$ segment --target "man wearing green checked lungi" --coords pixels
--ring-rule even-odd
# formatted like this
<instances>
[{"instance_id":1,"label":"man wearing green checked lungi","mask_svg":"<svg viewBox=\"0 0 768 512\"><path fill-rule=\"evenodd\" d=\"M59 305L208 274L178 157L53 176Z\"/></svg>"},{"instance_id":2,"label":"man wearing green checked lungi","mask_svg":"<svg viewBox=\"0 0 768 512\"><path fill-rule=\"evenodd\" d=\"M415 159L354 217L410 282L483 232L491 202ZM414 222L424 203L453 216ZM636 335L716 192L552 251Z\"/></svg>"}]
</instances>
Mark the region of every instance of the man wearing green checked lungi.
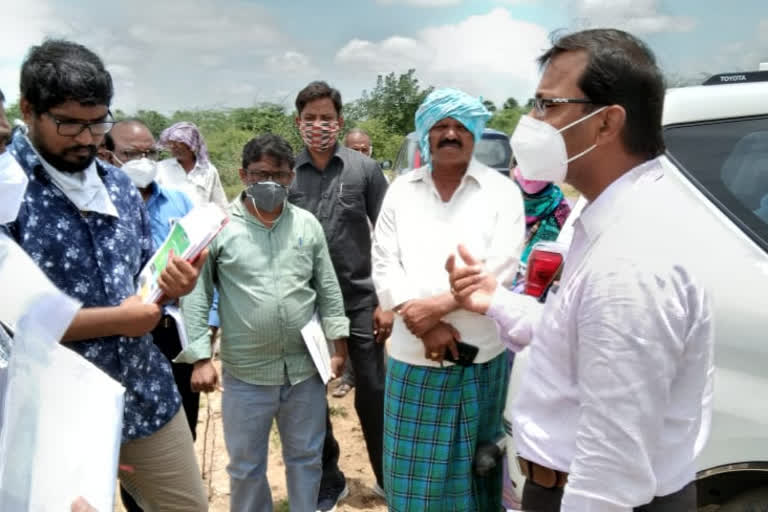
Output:
<instances>
[{"instance_id":1,"label":"man wearing green checked lungi","mask_svg":"<svg viewBox=\"0 0 768 512\"><path fill-rule=\"evenodd\" d=\"M499 511L501 506L501 469L481 478L474 475L472 464L478 444L496 441L502 434L502 413L505 401L508 370L507 357L492 319L461 309L450 292L444 264L460 243L479 256L488 271L493 272L501 283L512 284L524 239L524 211L520 192L511 180L471 158L490 114L480 100L455 89L439 89L429 95L416 113L416 125L423 167L411 171L391 184L376 225L373 252L373 278L382 308L398 312L390 341L385 401L384 450L384 485L390 510L398 512ZM477 347L477 353L467 365L452 364L446 360L459 355L460 342Z\"/></svg>"}]
</instances>

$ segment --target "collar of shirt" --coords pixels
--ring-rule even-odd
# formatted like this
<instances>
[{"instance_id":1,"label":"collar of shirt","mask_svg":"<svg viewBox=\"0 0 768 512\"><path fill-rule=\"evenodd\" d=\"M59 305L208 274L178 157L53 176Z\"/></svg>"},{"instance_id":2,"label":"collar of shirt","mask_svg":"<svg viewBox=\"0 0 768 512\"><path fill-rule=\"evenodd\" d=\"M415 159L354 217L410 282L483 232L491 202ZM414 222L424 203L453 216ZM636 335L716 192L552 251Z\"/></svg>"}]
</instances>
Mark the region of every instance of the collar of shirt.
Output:
<instances>
[{"instance_id":1,"label":"collar of shirt","mask_svg":"<svg viewBox=\"0 0 768 512\"><path fill-rule=\"evenodd\" d=\"M581 226L590 242L594 242L605 230L617 220L617 206L621 203L630 200L627 196L638 181L649 179L654 180L660 178L663 174L663 169L657 157L631 169L612 183L593 201L585 206L580 215L573 224Z\"/></svg>"},{"instance_id":2,"label":"collar of shirt","mask_svg":"<svg viewBox=\"0 0 768 512\"><path fill-rule=\"evenodd\" d=\"M492 187L493 185L487 174L487 169L480 163L476 159L472 158L463 178L453 197L455 197L459 191L466 187L466 183L471 180L481 188ZM423 166L404 176L406 180L411 182L422 181L429 184L434 188L434 183L432 179L432 174L428 166Z\"/></svg>"},{"instance_id":3,"label":"collar of shirt","mask_svg":"<svg viewBox=\"0 0 768 512\"><path fill-rule=\"evenodd\" d=\"M156 182L152 182L149 186L150 192L150 196L145 204L158 200L166 200L168 199L163 187L159 186Z\"/></svg>"},{"instance_id":4,"label":"collar of shirt","mask_svg":"<svg viewBox=\"0 0 768 512\"><path fill-rule=\"evenodd\" d=\"M295 168L299 169L309 164L313 169L318 170L312 159L308 149L305 147L296 158L295 163ZM345 167L348 163L346 159L345 151L352 151L337 143L336 144L333 155L329 161L338 158Z\"/></svg>"},{"instance_id":5,"label":"collar of shirt","mask_svg":"<svg viewBox=\"0 0 768 512\"><path fill-rule=\"evenodd\" d=\"M250 213L244 203L247 198L245 191L244 191L238 196L238 200L232 201L231 212L233 216L242 218L246 222L252 224L260 229L269 230L273 229L278 225L288 209L292 207L288 201L284 202L283 209L280 215L273 222L271 227L267 227L256 217Z\"/></svg>"},{"instance_id":6,"label":"collar of shirt","mask_svg":"<svg viewBox=\"0 0 768 512\"><path fill-rule=\"evenodd\" d=\"M95 159L86 169L79 173L68 173L59 171L42 156L27 137L23 135L23 142L30 148L37 159L37 163L42 166L50 180L79 210L100 213L119 218L117 210L101 177L105 172L99 170ZM33 162L33 168L37 167Z\"/></svg>"},{"instance_id":7,"label":"collar of shirt","mask_svg":"<svg viewBox=\"0 0 768 512\"><path fill-rule=\"evenodd\" d=\"M176 158L172 157L166 160L175 170L179 175L184 177L187 180L207 190L208 186L208 177L210 169L209 164L201 164L200 159L196 160L195 166L188 173L186 170L179 162Z\"/></svg>"}]
</instances>

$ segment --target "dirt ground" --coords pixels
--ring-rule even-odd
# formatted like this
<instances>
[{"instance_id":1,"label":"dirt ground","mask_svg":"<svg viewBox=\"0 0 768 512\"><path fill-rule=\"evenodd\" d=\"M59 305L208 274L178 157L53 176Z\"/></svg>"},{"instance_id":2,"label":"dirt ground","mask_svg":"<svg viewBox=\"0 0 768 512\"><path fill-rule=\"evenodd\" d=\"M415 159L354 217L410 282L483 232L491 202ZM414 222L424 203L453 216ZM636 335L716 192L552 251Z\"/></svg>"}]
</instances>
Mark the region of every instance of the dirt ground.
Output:
<instances>
[{"instance_id":1,"label":"dirt ground","mask_svg":"<svg viewBox=\"0 0 768 512\"><path fill-rule=\"evenodd\" d=\"M385 512L387 508L384 500L373 494L371 489L375 481L368 459L360 426L354 407L354 390L341 399L330 396L337 383L331 382L328 397L335 436L340 446L340 467L346 476L350 494L336 509L340 512L349 512L361 510ZM208 492L212 512L229 512L229 480L226 470L228 459L224 443L220 409L222 395L218 392L208 395L202 395L197 434L196 449ZM288 512L287 490L279 436L273 426L269 449L268 476L276 512ZM117 497L115 512L124 511Z\"/></svg>"}]
</instances>

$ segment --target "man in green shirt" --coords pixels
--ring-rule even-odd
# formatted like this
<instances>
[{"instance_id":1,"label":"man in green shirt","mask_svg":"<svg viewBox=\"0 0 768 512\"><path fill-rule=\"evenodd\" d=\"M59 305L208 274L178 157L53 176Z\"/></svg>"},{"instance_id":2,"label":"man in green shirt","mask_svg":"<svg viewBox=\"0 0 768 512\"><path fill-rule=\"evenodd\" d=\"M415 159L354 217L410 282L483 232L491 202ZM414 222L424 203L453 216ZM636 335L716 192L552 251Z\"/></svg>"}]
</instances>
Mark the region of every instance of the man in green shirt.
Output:
<instances>
[{"instance_id":1,"label":"man in green shirt","mask_svg":"<svg viewBox=\"0 0 768 512\"><path fill-rule=\"evenodd\" d=\"M266 470L270 427L275 419L281 436L291 510L313 512L316 506L321 476L321 457L325 434L325 388L300 333L317 309L326 338L333 341L335 350L331 360L331 377L341 376L347 352L346 339L349 334L349 321L345 316L342 295L331 261L322 227L312 214L284 201L293 178L294 157L290 145L277 135L265 135L250 141L244 148L240 176L247 189L229 206L230 222L211 244L209 255L196 288L182 303L190 344L175 361L195 364L191 384L202 391L213 391L218 383L217 373L211 361L211 347L208 332L208 313L216 286L220 295L219 309L222 331L221 355L223 371L222 421L228 454L232 511L272 511L272 501Z\"/></svg>"}]
</instances>

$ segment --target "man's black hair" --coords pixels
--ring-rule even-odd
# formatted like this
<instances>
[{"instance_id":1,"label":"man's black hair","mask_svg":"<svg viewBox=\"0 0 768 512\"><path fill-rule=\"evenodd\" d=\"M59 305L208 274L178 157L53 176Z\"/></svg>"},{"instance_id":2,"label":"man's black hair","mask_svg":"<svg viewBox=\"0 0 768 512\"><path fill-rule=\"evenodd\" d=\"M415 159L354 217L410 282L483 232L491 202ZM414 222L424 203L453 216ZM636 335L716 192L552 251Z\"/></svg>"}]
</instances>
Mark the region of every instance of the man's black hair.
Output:
<instances>
[{"instance_id":1,"label":"man's black hair","mask_svg":"<svg viewBox=\"0 0 768 512\"><path fill-rule=\"evenodd\" d=\"M242 168L246 169L250 163L261 161L265 156L273 159L281 166L286 163L292 170L295 163L293 149L287 141L278 135L270 134L265 134L251 140L245 145L242 155Z\"/></svg>"},{"instance_id":2,"label":"man's black hair","mask_svg":"<svg viewBox=\"0 0 768 512\"><path fill-rule=\"evenodd\" d=\"M53 39L44 41L41 45L32 47L22 65L20 85L21 94L32 106L35 113L39 115L67 101L75 101L83 105L110 105L113 95L113 84L111 76L98 56L86 47L70 41Z\"/></svg>"},{"instance_id":3,"label":"man's black hair","mask_svg":"<svg viewBox=\"0 0 768 512\"><path fill-rule=\"evenodd\" d=\"M585 51L589 61L577 85L595 105L620 105L626 110L626 120L622 136L625 147L630 153L650 158L656 157L664 151L664 144L661 125L665 88L664 79L653 53L645 43L629 33L613 29L592 29L554 37L553 46L539 58L539 64L544 68L556 55L571 51Z\"/></svg>"},{"instance_id":4,"label":"man's black hair","mask_svg":"<svg viewBox=\"0 0 768 512\"><path fill-rule=\"evenodd\" d=\"M337 115L341 115L342 111L342 100L340 92L337 89L333 88L327 83L323 81L314 81L301 90L297 96L295 105L299 117L308 103L319 99L330 98L334 105Z\"/></svg>"}]
</instances>

